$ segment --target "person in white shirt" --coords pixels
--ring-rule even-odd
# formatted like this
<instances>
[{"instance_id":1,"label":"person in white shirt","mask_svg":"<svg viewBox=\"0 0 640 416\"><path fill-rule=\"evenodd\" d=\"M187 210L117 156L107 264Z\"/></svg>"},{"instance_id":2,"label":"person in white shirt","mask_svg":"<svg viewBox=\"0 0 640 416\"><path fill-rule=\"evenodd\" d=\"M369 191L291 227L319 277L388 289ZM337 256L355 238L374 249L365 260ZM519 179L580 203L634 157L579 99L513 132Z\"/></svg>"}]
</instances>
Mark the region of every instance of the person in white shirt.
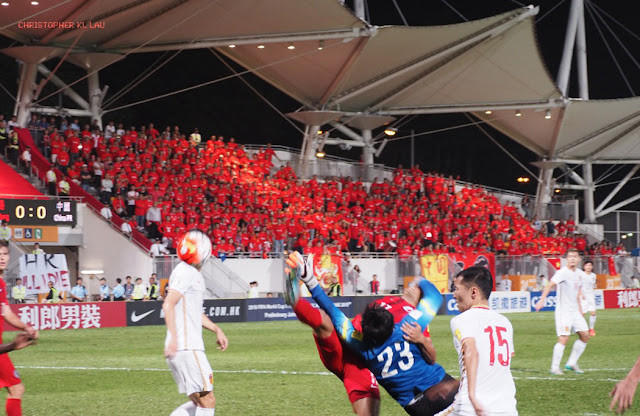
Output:
<instances>
[{"instance_id":1,"label":"person in white shirt","mask_svg":"<svg viewBox=\"0 0 640 416\"><path fill-rule=\"evenodd\" d=\"M594 288L596 284L596 274L592 272L593 270L593 261L585 261L583 264L582 284L581 289L582 293L582 297L580 300L582 313L590 313L589 320L589 336L595 336L596 310L595 297Z\"/></svg>"},{"instance_id":2,"label":"person in white shirt","mask_svg":"<svg viewBox=\"0 0 640 416\"><path fill-rule=\"evenodd\" d=\"M127 222L127 218L125 216L125 220L121 225L121 231L126 234L131 235L132 233L132 228L128 221Z\"/></svg>"},{"instance_id":3,"label":"person in white shirt","mask_svg":"<svg viewBox=\"0 0 640 416\"><path fill-rule=\"evenodd\" d=\"M56 195L57 193L57 178L56 174L53 169L54 168L50 168L46 173L46 177L48 190L49 195Z\"/></svg>"},{"instance_id":4,"label":"person in white shirt","mask_svg":"<svg viewBox=\"0 0 640 416\"><path fill-rule=\"evenodd\" d=\"M448 410L441 413L462 416L485 415L518 416L518 412L516 406L517 402L515 398L516 390L510 368L511 360L514 353L513 330L511 323L506 317L494 311L489 310L488 302L493 286L493 279L487 268L474 266L460 272L454 280L454 296L461 314L453 318L450 323L455 348L458 353L460 372L460 387L453 403Z\"/></svg>"},{"instance_id":5,"label":"person in white shirt","mask_svg":"<svg viewBox=\"0 0 640 416\"><path fill-rule=\"evenodd\" d=\"M21 158L24 163L25 172L26 174L30 174L31 168L31 164L32 158L29 145L27 146L23 152Z\"/></svg>"},{"instance_id":6,"label":"person in white shirt","mask_svg":"<svg viewBox=\"0 0 640 416\"><path fill-rule=\"evenodd\" d=\"M152 257L157 257L162 255L166 255L170 254L166 247L162 244L161 245L160 239L156 239L150 248L150 253Z\"/></svg>"},{"instance_id":7,"label":"person in white shirt","mask_svg":"<svg viewBox=\"0 0 640 416\"><path fill-rule=\"evenodd\" d=\"M104 219L111 220L112 216L112 211L109 205L104 205L100 212Z\"/></svg>"},{"instance_id":8,"label":"person in white shirt","mask_svg":"<svg viewBox=\"0 0 640 416\"><path fill-rule=\"evenodd\" d=\"M250 283L250 288L248 292L247 293L247 298L259 298L258 283L257 281L253 281L251 282Z\"/></svg>"},{"instance_id":9,"label":"person in white shirt","mask_svg":"<svg viewBox=\"0 0 640 416\"><path fill-rule=\"evenodd\" d=\"M105 133L104 135L105 139L109 139L114 136L116 132L116 128L113 121L110 121L108 125L105 128Z\"/></svg>"},{"instance_id":10,"label":"person in white shirt","mask_svg":"<svg viewBox=\"0 0 640 416\"><path fill-rule=\"evenodd\" d=\"M572 332L576 332L580 338L575 341L569 358L564 368L580 374L584 371L576 364L585 349L589 338L588 326L582 314L579 300L582 296L581 287L584 273L578 268L581 258L577 249L573 248L567 251L567 265L556 272L549 282L535 306L536 312L544 307L546 298L552 289L557 286L555 314L556 329L558 340L553 349L552 363L550 372L555 375L560 375L564 374L559 368L566 345Z\"/></svg>"},{"instance_id":11,"label":"person in white shirt","mask_svg":"<svg viewBox=\"0 0 640 416\"><path fill-rule=\"evenodd\" d=\"M178 387L179 392L188 395L191 401L184 404L173 411L170 416L215 416L215 397L213 393L213 372L205 354L203 335L203 327L216 334L218 347L224 352L228 346L228 341L223 331L203 313L203 303L206 288L201 268L211 254L211 243L208 237L199 230L188 232L179 243L177 252L182 261L176 266L169 278L169 289L162 308L164 312L167 331L164 354Z\"/></svg>"}]
</instances>

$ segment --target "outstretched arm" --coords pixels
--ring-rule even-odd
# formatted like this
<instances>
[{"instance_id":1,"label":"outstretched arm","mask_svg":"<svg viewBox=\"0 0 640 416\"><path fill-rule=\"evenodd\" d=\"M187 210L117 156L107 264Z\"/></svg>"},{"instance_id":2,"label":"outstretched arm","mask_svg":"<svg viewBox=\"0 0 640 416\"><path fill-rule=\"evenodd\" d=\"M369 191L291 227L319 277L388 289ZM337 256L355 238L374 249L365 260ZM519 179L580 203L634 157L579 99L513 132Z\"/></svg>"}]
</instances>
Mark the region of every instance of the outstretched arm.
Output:
<instances>
[{"instance_id":1,"label":"outstretched arm","mask_svg":"<svg viewBox=\"0 0 640 416\"><path fill-rule=\"evenodd\" d=\"M419 284L422 295L421 299L420 299L416 308L428 318L428 322L423 326L423 331L428 324L435 316L441 305L443 300L440 292L433 283L425 279L422 279ZM423 324L419 319L419 324L423 325Z\"/></svg>"},{"instance_id":2,"label":"outstretched arm","mask_svg":"<svg viewBox=\"0 0 640 416\"><path fill-rule=\"evenodd\" d=\"M354 350L359 351L362 349L362 334L354 328L350 320L336 307L316 281L315 287L309 288L313 298L323 311L324 310L330 318L337 332L338 336L342 339Z\"/></svg>"}]
</instances>

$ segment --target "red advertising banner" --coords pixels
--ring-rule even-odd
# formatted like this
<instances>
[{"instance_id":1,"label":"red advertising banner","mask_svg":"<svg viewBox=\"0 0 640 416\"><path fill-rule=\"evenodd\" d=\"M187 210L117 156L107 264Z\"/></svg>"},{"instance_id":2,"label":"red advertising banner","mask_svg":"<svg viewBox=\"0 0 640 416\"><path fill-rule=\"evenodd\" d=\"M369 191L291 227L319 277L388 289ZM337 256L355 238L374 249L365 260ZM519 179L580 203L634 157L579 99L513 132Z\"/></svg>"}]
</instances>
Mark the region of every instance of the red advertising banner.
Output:
<instances>
[{"instance_id":1,"label":"red advertising banner","mask_svg":"<svg viewBox=\"0 0 640 416\"><path fill-rule=\"evenodd\" d=\"M561 259L559 258L548 258L549 263L557 270L560 270L562 266L561 263Z\"/></svg>"},{"instance_id":2,"label":"red advertising banner","mask_svg":"<svg viewBox=\"0 0 640 416\"><path fill-rule=\"evenodd\" d=\"M640 289L632 289L628 290L604 290L604 301L605 309L614 308L636 308L640 307Z\"/></svg>"},{"instance_id":3,"label":"red advertising banner","mask_svg":"<svg viewBox=\"0 0 640 416\"><path fill-rule=\"evenodd\" d=\"M92 303L28 304L10 304L11 309L22 321L31 325L37 330L78 329L113 327L126 327L126 311L125 302L98 302ZM4 330L16 330L5 321Z\"/></svg>"},{"instance_id":4,"label":"red advertising banner","mask_svg":"<svg viewBox=\"0 0 640 416\"><path fill-rule=\"evenodd\" d=\"M320 255L315 255L313 260L314 274L318 279L321 286L325 289L329 288L332 284L333 277L336 277L340 285L344 286L342 270L342 256L331 254L324 254Z\"/></svg>"}]
</instances>

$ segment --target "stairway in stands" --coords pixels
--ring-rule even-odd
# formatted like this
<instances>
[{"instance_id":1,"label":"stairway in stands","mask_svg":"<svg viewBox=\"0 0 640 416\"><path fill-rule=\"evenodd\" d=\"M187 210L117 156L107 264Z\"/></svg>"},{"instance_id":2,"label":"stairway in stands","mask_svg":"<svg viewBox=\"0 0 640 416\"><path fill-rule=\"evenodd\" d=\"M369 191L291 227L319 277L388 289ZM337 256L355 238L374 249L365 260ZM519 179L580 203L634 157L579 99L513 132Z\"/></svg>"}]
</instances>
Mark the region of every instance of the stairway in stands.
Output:
<instances>
[{"instance_id":1,"label":"stairway in stands","mask_svg":"<svg viewBox=\"0 0 640 416\"><path fill-rule=\"evenodd\" d=\"M9 162L3 155L0 155L0 195L11 196L17 197L22 196L30 197L33 196L42 196L45 194L45 190L40 181L35 177L30 177L22 172L18 172L17 167Z\"/></svg>"}]
</instances>

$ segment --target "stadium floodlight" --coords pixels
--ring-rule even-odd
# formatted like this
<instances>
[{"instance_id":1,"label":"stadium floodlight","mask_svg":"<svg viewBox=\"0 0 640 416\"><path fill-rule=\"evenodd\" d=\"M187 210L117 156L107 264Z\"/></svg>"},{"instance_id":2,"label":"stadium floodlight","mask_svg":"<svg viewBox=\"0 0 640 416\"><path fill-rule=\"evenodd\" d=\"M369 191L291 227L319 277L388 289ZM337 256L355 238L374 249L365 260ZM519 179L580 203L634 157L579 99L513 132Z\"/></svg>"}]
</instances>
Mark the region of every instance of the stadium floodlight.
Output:
<instances>
[{"instance_id":1,"label":"stadium floodlight","mask_svg":"<svg viewBox=\"0 0 640 416\"><path fill-rule=\"evenodd\" d=\"M291 42L290 42L287 48L287 49L292 50L296 49L295 48L294 44Z\"/></svg>"},{"instance_id":2,"label":"stadium floodlight","mask_svg":"<svg viewBox=\"0 0 640 416\"><path fill-rule=\"evenodd\" d=\"M235 44L231 44L230 43L229 48L234 48L237 46Z\"/></svg>"},{"instance_id":3,"label":"stadium floodlight","mask_svg":"<svg viewBox=\"0 0 640 416\"><path fill-rule=\"evenodd\" d=\"M266 47L262 44L261 44L256 47L259 49L263 49Z\"/></svg>"},{"instance_id":4,"label":"stadium floodlight","mask_svg":"<svg viewBox=\"0 0 640 416\"><path fill-rule=\"evenodd\" d=\"M520 110L516 110L515 115L517 117L521 117L522 115L521 111Z\"/></svg>"},{"instance_id":5,"label":"stadium floodlight","mask_svg":"<svg viewBox=\"0 0 640 416\"><path fill-rule=\"evenodd\" d=\"M394 136L398 131L398 129L394 127L392 127L385 129L384 132L387 136Z\"/></svg>"},{"instance_id":6,"label":"stadium floodlight","mask_svg":"<svg viewBox=\"0 0 640 416\"><path fill-rule=\"evenodd\" d=\"M0 4L0 5L5 6L5 7L10 5L9 4L9 3L5 1L1 3Z\"/></svg>"},{"instance_id":7,"label":"stadium floodlight","mask_svg":"<svg viewBox=\"0 0 640 416\"><path fill-rule=\"evenodd\" d=\"M627 235L628 237L632 237L633 235L633 233L628 233Z\"/></svg>"},{"instance_id":8,"label":"stadium floodlight","mask_svg":"<svg viewBox=\"0 0 640 416\"><path fill-rule=\"evenodd\" d=\"M492 110L487 110L486 109L485 114L489 115L492 114Z\"/></svg>"},{"instance_id":9,"label":"stadium floodlight","mask_svg":"<svg viewBox=\"0 0 640 416\"><path fill-rule=\"evenodd\" d=\"M317 49L319 50L323 50L324 46L324 40L320 39L322 40L319 40L318 47Z\"/></svg>"},{"instance_id":10,"label":"stadium floodlight","mask_svg":"<svg viewBox=\"0 0 640 416\"><path fill-rule=\"evenodd\" d=\"M325 152L321 149L319 149L316 153L316 157L321 159L325 157L326 156Z\"/></svg>"},{"instance_id":11,"label":"stadium floodlight","mask_svg":"<svg viewBox=\"0 0 640 416\"><path fill-rule=\"evenodd\" d=\"M545 113L545 119L551 119L551 112L548 108Z\"/></svg>"},{"instance_id":12,"label":"stadium floodlight","mask_svg":"<svg viewBox=\"0 0 640 416\"><path fill-rule=\"evenodd\" d=\"M323 131L322 130L318 130L317 133L318 135L322 135L323 133Z\"/></svg>"},{"instance_id":13,"label":"stadium floodlight","mask_svg":"<svg viewBox=\"0 0 640 416\"><path fill-rule=\"evenodd\" d=\"M39 2L37 1L31 1L31 5L37 6L38 4L39 6Z\"/></svg>"}]
</instances>

